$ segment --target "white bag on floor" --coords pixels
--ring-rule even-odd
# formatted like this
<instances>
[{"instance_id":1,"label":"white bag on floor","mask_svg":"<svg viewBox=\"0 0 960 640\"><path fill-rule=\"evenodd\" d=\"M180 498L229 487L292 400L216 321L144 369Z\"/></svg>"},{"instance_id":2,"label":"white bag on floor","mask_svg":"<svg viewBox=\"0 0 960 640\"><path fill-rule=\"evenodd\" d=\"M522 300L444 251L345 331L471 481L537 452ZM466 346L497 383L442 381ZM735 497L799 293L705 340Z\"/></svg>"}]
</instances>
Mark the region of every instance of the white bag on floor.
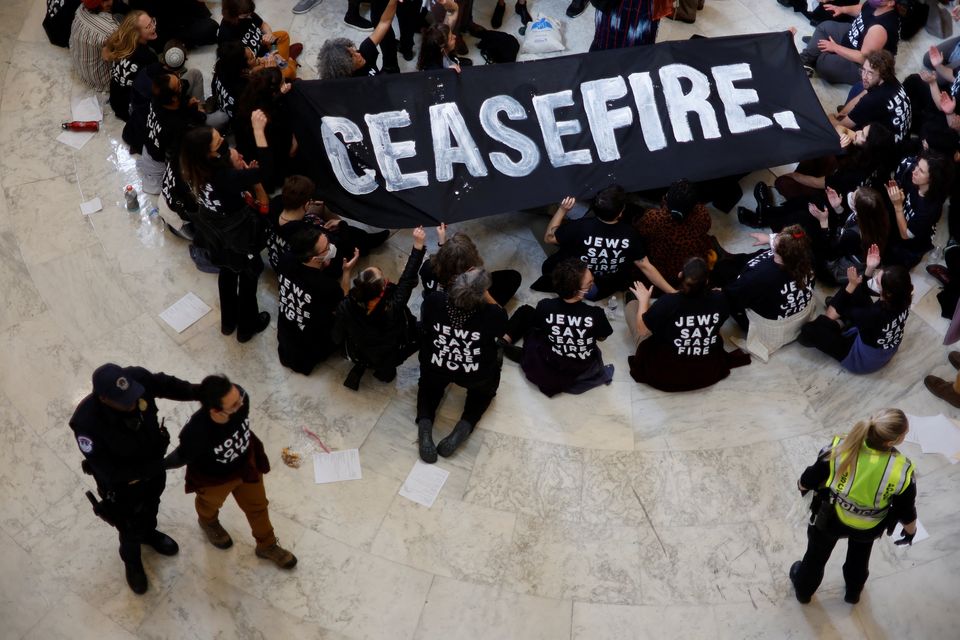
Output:
<instances>
[{"instance_id":1,"label":"white bag on floor","mask_svg":"<svg viewBox=\"0 0 960 640\"><path fill-rule=\"evenodd\" d=\"M540 54L561 51L565 49L561 33L561 23L557 20L546 16L538 12L534 20L527 25L520 53Z\"/></svg>"}]
</instances>

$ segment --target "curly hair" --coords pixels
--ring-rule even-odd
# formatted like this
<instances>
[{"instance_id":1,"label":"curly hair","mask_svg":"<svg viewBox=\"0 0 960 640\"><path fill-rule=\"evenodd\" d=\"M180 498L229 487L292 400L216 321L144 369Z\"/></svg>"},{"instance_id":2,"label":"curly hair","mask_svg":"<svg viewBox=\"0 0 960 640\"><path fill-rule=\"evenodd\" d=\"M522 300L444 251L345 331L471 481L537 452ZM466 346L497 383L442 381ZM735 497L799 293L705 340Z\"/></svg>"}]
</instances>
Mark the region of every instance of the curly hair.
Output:
<instances>
[{"instance_id":1,"label":"curly hair","mask_svg":"<svg viewBox=\"0 0 960 640\"><path fill-rule=\"evenodd\" d=\"M438 252L430 257L430 264L434 272L434 276L441 287L446 288L450 285L453 279L471 268L482 267L484 263L471 239L464 233L458 232L444 243Z\"/></svg>"},{"instance_id":2,"label":"curly hair","mask_svg":"<svg viewBox=\"0 0 960 640\"><path fill-rule=\"evenodd\" d=\"M880 49L869 53L865 55L865 62L869 62L870 66L878 75L884 83L895 84L897 81L895 70L895 58L890 52L884 49Z\"/></svg>"},{"instance_id":3,"label":"curly hair","mask_svg":"<svg viewBox=\"0 0 960 640\"><path fill-rule=\"evenodd\" d=\"M813 272L813 260L810 240L802 226L794 224L782 229L776 240L776 254L783 260L783 268L800 289L806 290L812 280Z\"/></svg>"},{"instance_id":4,"label":"curly hair","mask_svg":"<svg viewBox=\"0 0 960 640\"><path fill-rule=\"evenodd\" d=\"M317 68L320 78L326 80L339 78L350 77L356 69L350 49L355 49L355 43L347 38L332 38L324 42L317 56Z\"/></svg>"},{"instance_id":5,"label":"curly hair","mask_svg":"<svg viewBox=\"0 0 960 640\"><path fill-rule=\"evenodd\" d=\"M580 289L584 273L587 271L587 265L575 256L561 261L555 268L552 274L552 280L554 289L561 299L570 299L577 295Z\"/></svg>"}]
</instances>

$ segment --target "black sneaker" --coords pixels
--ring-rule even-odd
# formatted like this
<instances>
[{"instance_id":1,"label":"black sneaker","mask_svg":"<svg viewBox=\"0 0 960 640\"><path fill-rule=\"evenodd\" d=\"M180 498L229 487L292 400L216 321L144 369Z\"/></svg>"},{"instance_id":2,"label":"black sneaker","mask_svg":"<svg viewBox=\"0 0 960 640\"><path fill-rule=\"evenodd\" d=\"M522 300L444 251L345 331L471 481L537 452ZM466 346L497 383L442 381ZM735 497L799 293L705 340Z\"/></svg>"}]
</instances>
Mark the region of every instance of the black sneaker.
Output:
<instances>
[{"instance_id":1,"label":"black sneaker","mask_svg":"<svg viewBox=\"0 0 960 640\"><path fill-rule=\"evenodd\" d=\"M811 596L802 597L797 589L796 581L802 562L800 561L794 562L789 571L789 575L792 585L793 583L796 598L800 603L805 604L809 603L811 600Z\"/></svg>"},{"instance_id":2,"label":"black sneaker","mask_svg":"<svg viewBox=\"0 0 960 640\"><path fill-rule=\"evenodd\" d=\"M436 450L439 455L444 457L448 457L453 454L460 445L467 440L473 429L473 425L461 419L456 425L451 433L437 444Z\"/></svg>"},{"instance_id":3,"label":"black sneaker","mask_svg":"<svg viewBox=\"0 0 960 640\"><path fill-rule=\"evenodd\" d=\"M437 449L432 439L433 424L432 420L424 418L417 421L419 437L419 454L422 461L431 464L437 462Z\"/></svg>"},{"instance_id":4,"label":"black sneaker","mask_svg":"<svg viewBox=\"0 0 960 640\"><path fill-rule=\"evenodd\" d=\"M148 588L148 581L142 563L138 561L135 563L125 563L125 574L127 583L130 588L135 594L140 595L144 594Z\"/></svg>"},{"instance_id":5,"label":"black sneaker","mask_svg":"<svg viewBox=\"0 0 960 640\"><path fill-rule=\"evenodd\" d=\"M762 225L758 215L753 211L745 207L739 206L737 209L737 215L739 223L752 228L762 228Z\"/></svg>"},{"instance_id":6,"label":"black sneaker","mask_svg":"<svg viewBox=\"0 0 960 640\"><path fill-rule=\"evenodd\" d=\"M169 536L159 531L154 530L145 542L150 546L159 554L167 556L172 556L177 554L179 550L178 543Z\"/></svg>"},{"instance_id":7,"label":"black sneaker","mask_svg":"<svg viewBox=\"0 0 960 640\"><path fill-rule=\"evenodd\" d=\"M582 14L586 9L587 4L587 0L572 0L572 1L565 11L566 15L571 18L574 18Z\"/></svg>"},{"instance_id":8,"label":"black sneaker","mask_svg":"<svg viewBox=\"0 0 960 640\"><path fill-rule=\"evenodd\" d=\"M238 342L245 343L252 339L257 334L266 329L270 323L270 314L265 311L259 313L256 324L253 329L252 333L241 333L238 329L237 336Z\"/></svg>"},{"instance_id":9,"label":"black sneaker","mask_svg":"<svg viewBox=\"0 0 960 640\"><path fill-rule=\"evenodd\" d=\"M359 364L355 364L343 382L343 386L356 391L359 389L360 381L365 372L365 367Z\"/></svg>"},{"instance_id":10,"label":"black sneaker","mask_svg":"<svg viewBox=\"0 0 960 640\"><path fill-rule=\"evenodd\" d=\"M373 23L359 15L359 13L353 14L349 13L345 15L343 20L344 24L360 31L367 32L373 31L374 27Z\"/></svg>"}]
</instances>

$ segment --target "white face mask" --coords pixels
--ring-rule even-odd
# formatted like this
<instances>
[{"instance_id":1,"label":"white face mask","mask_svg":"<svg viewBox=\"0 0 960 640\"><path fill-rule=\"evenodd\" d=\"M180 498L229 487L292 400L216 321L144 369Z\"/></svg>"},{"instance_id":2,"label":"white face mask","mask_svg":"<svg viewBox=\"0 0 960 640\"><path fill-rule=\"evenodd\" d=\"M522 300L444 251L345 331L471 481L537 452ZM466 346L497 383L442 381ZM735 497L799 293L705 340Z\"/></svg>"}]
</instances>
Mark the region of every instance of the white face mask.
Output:
<instances>
[{"instance_id":1,"label":"white face mask","mask_svg":"<svg viewBox=\"0 0 960 640\"><path fill-rule=\"evenodd\" d=\"M882 272L881 272L871 277L867 284L867 285L870 290L878 295L882 295L882 289L880 283L880 279Z\"/></svg>"},{"instance_id":2,"label":"white face mask","mask_svg":"<svg viewBox=\"0 0 960 640\"><path fill-rule=\"evenodd\" d=\"M847 202L849 209L856 214L856 210L854 204L854 200L855 192L851 192L847 194Z\"/></svg>"},{"instance_id":3,"label":"white face mask","mask_svg":"<svg viewBox=\"0 0 960 640\"><path fill-rule=\"evenodd\" d=\"M325 262L330 262L336 257L337 253L337 248L335 244L329 243L328 248L326 252L322 257Z\"/></svg>"}]
</instances>

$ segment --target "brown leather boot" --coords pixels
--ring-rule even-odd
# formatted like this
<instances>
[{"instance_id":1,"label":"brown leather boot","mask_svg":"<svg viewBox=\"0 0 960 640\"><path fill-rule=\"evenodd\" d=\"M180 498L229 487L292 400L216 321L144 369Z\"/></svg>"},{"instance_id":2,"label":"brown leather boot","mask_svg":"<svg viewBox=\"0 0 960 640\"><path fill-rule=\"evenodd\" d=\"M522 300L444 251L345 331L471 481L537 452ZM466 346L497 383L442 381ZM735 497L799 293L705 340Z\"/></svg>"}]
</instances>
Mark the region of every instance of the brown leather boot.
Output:
<instances>
[{"instance_id":1,"label":"brown leather boot","mask_svg":"<svg viewBox=\"0 0 960 640\"><path fill-rule=\"evenodd\" d=\"M220 549L226 549L231 547L233 543L232 539L228 532L223 528L219 521L215 521L211 523L205 523L198 519L198 523L210 542L216 547Z\"/></svg>"},{"instance_id":2,"label":"brown leather boot","mask_svg":"<svg viewBox=\"0 0 960 640\"><path fill-rule=\"evenodd\" d=\"M924 378L924 384L933 395L947 402L955 407L960 408L960 394L954 388L953 383L935 376L929 375Z\"/></svg>"}]
</instances>

